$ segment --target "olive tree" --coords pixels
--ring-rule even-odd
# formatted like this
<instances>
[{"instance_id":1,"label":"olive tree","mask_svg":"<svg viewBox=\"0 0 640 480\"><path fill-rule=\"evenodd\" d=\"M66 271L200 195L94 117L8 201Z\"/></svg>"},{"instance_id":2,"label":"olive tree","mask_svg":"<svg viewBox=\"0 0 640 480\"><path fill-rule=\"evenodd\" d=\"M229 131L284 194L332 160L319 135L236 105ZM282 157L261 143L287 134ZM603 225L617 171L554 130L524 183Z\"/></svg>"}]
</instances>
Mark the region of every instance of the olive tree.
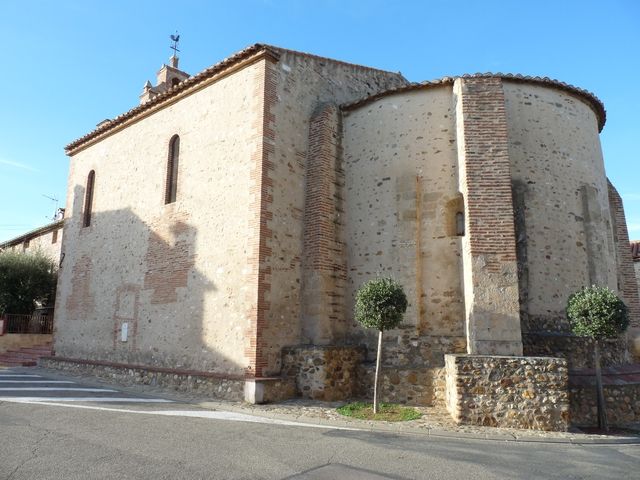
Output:
<instances>
[{"instance_id":1,"label":"olive tree","mask_svg":"<svg viewBox=\"0 0 640 480\"><path fill-rule=\"evenodd\" d=\"M623 333L629 325L628 309L622 300L612 291L606 287L593 286L584 288L569 297L567 307L567 315L573 332L578 336L592 338L594 345L594 360L596 376L598 420L598 427L608 431L601 369L600 352L600 340L615 337Z\"/></svg>"},{"instance_id":2,"label":"olive tree","mask_svg":"<svg viewBox=\"0 0 640 480\"><path fill-rule=\"evenodd\" d=\"M402 286L390 278L378 278L369 281L362 285L356 294L355 317L360 324L368 328L376 328L379 332L374 387L373 411L375 415L378 410L379 373L381 360L383 331L397 327L401 323L407 307L407 299Z\"/></svg>"},{"instance_id":3,"label":"olive tree","mask_svg":"<svg viewBox=\"0 0 640 480\"><path fill-rule=\"evenodd\" d=\"M8 313L29 314L33 313L37 303L43 304L52 303L55 292L57 274L55 265L53 261L40 252L26 254L3 250L0 254L0 313Z\"/></svg>"}]
</instances>

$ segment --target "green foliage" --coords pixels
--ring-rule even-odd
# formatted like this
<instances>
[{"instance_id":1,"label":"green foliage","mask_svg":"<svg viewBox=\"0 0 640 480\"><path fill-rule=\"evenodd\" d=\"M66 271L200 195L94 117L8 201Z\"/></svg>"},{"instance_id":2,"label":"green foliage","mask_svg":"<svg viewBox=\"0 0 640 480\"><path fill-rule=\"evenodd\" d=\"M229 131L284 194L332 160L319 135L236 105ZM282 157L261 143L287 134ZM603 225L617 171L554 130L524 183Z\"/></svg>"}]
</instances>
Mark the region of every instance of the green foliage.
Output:
<instances>
[{"instance_id":1,"label":"green foliage","mask_svg":"<svg viewBox=\"0 0 640 480\"><path fill-rule=\"evenodd\" d=\"M606 287L593 286L584 288L568 297L567 314L573 331L576 335L595 338L607 338L614 337L624 332L629 325L628 309L622 300L613 292Z\"/></svg>"},{"instance_id":2,"label":"green foliage","mask_svg":"<svg viewBox=\"0 0 640 480\"><path fill-rule=\"evenodd\" d=\"M367 420L398 421L407 421L420 418L422 414L414 408L400 405L385 403L380 403L378 413L374 414L372 404L361 402L354 402L338 408L337 411L342 415L355 418Z\"/></svg>"},{"instance_id":3,"label":"green foliage","mask_svg":"<svg viewBox=\"0 0 640 480\"><path fill-rule=\"evenodd\" d=\"M370 328L375 328L382 331L397 327L401 322L407 307L407 299L402 287L392 279L388 278L378 278L366 282L359 290L356 296L355 313L355 317L358 322L364 326Z\"/></svg>"},{"instance_id":4,"label":"green foliage","mask_svg":"<svg viewBox=\"0 0 640 480\"><path fill-rule=\"evenodd\" d=\"M43 304L52 303L55 294L56 280L57 276L54 262L40 252L32 254L24 254L11 251L0 252L0 313L31 314L36 307L36 302Z\"/></svg>"}]
</instances>

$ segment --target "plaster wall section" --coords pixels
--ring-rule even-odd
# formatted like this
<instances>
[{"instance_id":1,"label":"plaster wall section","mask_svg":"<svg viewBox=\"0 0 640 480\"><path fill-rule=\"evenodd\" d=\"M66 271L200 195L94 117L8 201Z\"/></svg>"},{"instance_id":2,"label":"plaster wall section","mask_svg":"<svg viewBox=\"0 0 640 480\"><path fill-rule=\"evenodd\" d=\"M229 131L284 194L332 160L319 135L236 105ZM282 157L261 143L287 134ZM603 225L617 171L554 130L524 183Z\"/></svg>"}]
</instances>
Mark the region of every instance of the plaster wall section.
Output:
<instances>
[{"instance_id":1,"label":"plaster wall section","mask_svg":"<svg viewBox=\"0 0 640 480\"><path fill-rule=\"evenodd\" d=\"M251 210L256 195L251 173L262 141L256 118L261 114L265 62L261 60L215 82L78 152L71 159L63 251L66 255L58 284L55 342L57 356L235 374L243 373L250 363L245 353L250 327L247 299L256 302L254 270L248 265L248 238L254 237ZM169 143L173 135L180 135L177 202L164 204ZM96 171L90 227L83 227L84 196L89 171Z\"/></svg>"},{"instance_id":2,"label":"plaster wall section","mask_svg":"<svg viewBox=\"0 0 640 480\"><path fill-rule=\"evenodd\" d=\"M273 119L273 151L271 159L267 192L269 200L269 219L267 223L271 235L266 244L270 256L265 260L269 271L266 297L269 303L262 332L266 364L265 375L280 372L282 347L303 343L301 327L301 296L305 192L305 177L308 158L310 118L319 106L330 103L337 105L353 101L370 94L407 83L401 75L285 50L278 49L279 60L273 67L275 99L270 109ZM336 319L333 332L344 330L344 320ZM337 342L344 339L337 333L325 341ZM337 223L342 224L340 207L334 216ZM326 304L343 301L338 297L326 299ZM331 309L341 309L338 304ZM335 198L338 205L341 199ZM317 299L309 300L318 303Z\"/></svg>"},{"instance_id":3,"label":"plaster wall section","mask_svg":"<svg viewBox=\"0 0 640 480\"><path fill-rule=\"evenodd\" d=\"M526 277L519 280L527 286L526 292L521 291L523 332L568 332L564 312L568 296L582 287L596 283L616 290L616 260L609 207L607 183L598 132L598 121L595 113L584 101L566 92L542 86L505 81L503 85L508 126L509 150L513 183L524 201L523 224L518 225L520 246L519 257L525 251L527 262Z\"/></svg>"},{"instance_id":4,"label":"plaster wall section","mask_svg":"<svg viewBox=\"0 0 640 480\"><path fill-rule=\"evenodd\" d=\"M402 329L385 333L385 355L398 349L398 355L390 354L388 358L404 358L409 350L417 353L402 367L443 365L443 354L439 345L452 345L445 339L464 344L464 304L460 271L461 242L455 227L456 213L463 210L457 186L457 155L452 91L450 85L436 88L389 95L347 113L343 120L344 138L343 142L345 181L345 235L347 258L346 312L349 323L349 340L355 343L365 342L373 354L376 349L376 332L364 329L353 320L354 294L364 282L379 276L392 276L404 287L409 303Z\"/></svg>"}]
</instances>

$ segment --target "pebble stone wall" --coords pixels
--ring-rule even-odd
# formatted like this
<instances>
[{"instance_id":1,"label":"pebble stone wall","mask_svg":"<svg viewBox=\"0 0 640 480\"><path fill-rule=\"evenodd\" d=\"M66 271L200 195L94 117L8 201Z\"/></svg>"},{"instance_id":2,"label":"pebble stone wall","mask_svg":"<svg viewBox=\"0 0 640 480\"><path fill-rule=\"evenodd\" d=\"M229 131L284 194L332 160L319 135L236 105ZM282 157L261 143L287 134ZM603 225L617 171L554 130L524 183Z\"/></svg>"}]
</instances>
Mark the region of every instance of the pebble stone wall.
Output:
<instances>
[{"instance_id":1,"label":"pebble stone wall","mask_svg":"<svg viewBox=\"0 0 640 480\"><path fill-rule=\"evenodd\" d=\"M632 383L625 385L604 385L604 390L607 418L610 425L618 426L637 422L640 417L640 383ZM595 385L590 385L571 385L570 392L571 423L578 426L597 426L597 399Z\"/></svg>"},{"instance_id":2,"label":"pebble stone wall","mask_svg":"<svg viewBox=\"0 0 640 480\"><path fill-rule=\"evenodd\" d=\"M237 401L244 399L244 379L233 379L185 373L162 372L154 369L134 368L111 366L93 363L81 363L52 358L41 358L38 366L69 372L75 374L85 375L113 380L122 385L134 385L138 384L168 387L181 392L187 392L202 395L209 395L215 398Z\"/></svg>"},{"instance_id":3,"label":"pebble stone wall","mask_svg":"<svg viewBox=\"0 0 640 480\"><path fill-rule=\"evenodd\" d=\"M569 424L568 368L565 359L546 357L521 357L458 355L446 355L447 408L456 422L462 424L555 431L566 431Z\"/></svg>"},{"instance_id":4,"label":"pebble stone wall","mask_svg":"<svg viewBox=\"0 0 640 480\"><path fill-rule=\"evenodd\" d=\"M320 346L304 345L306 346L288 347L283 350L283 376L296 378L297 393L305 398L328 401L345 400L357 395L357 381L358 367L366 356L364 347L348 346Z\"/></svg>"}]
</instances>

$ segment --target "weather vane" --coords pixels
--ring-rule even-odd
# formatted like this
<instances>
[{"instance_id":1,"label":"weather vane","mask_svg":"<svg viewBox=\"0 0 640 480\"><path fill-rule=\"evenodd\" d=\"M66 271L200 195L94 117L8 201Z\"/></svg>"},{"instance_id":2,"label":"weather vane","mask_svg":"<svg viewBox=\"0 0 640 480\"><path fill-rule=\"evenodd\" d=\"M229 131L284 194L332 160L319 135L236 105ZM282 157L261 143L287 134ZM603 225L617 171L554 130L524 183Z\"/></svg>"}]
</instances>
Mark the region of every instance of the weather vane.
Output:
<instances>
[{"instance_id":1,"label":"weather vane","mask_svg":"<svg viewBox=\"0 0 640 480\"><path fill-rule=\"evenodd\" d=\"M174 52L174 56L177 56L177 53L181 51L177 48L180 37L180 36L176 30L176 35L170 35L170 37L173 43L170 47Z\"/></svg>"}]
</instances>

